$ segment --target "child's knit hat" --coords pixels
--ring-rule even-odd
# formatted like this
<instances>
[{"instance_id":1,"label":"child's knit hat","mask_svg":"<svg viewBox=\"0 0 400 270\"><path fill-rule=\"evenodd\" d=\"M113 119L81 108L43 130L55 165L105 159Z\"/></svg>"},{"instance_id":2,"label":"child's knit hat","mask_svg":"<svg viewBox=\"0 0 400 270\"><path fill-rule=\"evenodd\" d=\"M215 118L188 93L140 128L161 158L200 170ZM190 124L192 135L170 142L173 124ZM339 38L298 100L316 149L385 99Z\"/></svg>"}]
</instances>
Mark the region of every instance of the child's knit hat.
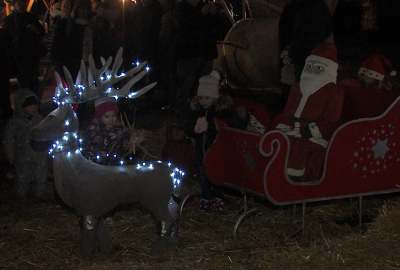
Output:
<instances>
[{"instance_id":1,"label":"child's knit hat","mask_svg":"<svg viewBox=\"0 0 400 270\"><path fill-rule=\"evenodd\" d=\"M382 55L378 54L373 54L365 60L360 69L359 74L363 74L364 75L375 79L381 81L385 78L386 75L395 76L396 76L396 71L394 70L392 65L389 60Z\"/></svg>"},{"instance_id":2,"label":"child's knit hat","mask_svg":"<svg viewBox=\"0 0 400 270\"><path fill-rule=\"evenodd\" d=\"M101 98L96 100L95 103L95 115L98 119L99 118L105 113L109 111L115 111L118 115L119 111L119 107L118 107L116 99L113 97L104 97L106 98Z\"/></svg>"},{"instance_id":3,"label":"child's knit hat","mask_svg":"<svg viewBox=\"0 0 400 270\"><path fill-rule=\"evenodd\" d=\"M202 76L199 80L199 84L197 92L198 97L199 96L205 96L219 99L220 78L220 76L219 72L214 70L208 75Z\"/></svg>"},{"instance_id":4,"label":"child's knit hat","mask_svg":"<svg viewBox=\"0 0 400 270\"><path fill-rule=\"evenodd\" d=\"M22 109L23 108L33 105L38 105L38 101L36 97L34 96L30 96L28 97L24 100L24 101L22 105Z\"/></svg>"}]
</instances>

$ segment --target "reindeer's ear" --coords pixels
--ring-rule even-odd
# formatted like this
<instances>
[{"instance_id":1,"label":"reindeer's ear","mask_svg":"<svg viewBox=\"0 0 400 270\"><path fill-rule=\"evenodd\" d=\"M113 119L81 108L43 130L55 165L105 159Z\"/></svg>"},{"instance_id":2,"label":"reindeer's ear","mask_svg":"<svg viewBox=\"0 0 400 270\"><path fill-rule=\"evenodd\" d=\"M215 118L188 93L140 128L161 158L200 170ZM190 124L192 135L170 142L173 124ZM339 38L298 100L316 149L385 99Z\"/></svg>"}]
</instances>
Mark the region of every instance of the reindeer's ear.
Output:
<instances>
[{"instance_id":1,"label":"reindeer's ear","mask_svg":"<svg viewBox=\"0 0 400 270\"><path fill-rule=\"evenodd\" d=\"M68 86L64 79L59 75L57 71L53 71L53 84L54 92L55 92L54 96L57 96L62 93L59 93L60 89L56 88L62 86L64 89L68 87Z\"/></svg>"}]
</instances>

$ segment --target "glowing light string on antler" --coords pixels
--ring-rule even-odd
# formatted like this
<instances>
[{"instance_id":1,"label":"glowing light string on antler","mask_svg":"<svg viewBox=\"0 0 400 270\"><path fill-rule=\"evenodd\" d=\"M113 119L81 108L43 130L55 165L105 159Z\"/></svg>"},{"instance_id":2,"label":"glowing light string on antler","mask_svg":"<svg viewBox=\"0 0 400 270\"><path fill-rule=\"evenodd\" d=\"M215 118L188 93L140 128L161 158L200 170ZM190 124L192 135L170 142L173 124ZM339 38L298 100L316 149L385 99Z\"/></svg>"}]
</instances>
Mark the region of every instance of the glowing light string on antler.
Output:
<instances>
[{"instance_id":1,"label":"glowing light string on antler","mask_svg":"<svg viewBox=\"0 0 400 270\"><path fill-rule=\"evenodd\" d=\"M132 93L130 93L132 86L146 75L147 71L143 70L146 66L147 62L144 62L124 73L117 75L123 62L122 53L124 49L120 48L117 53L112 69L108 69L112 62L112 58L111 56L106 60L101 57L102 67L98 69L96 67L92 55L89 55L89 66L86 73L86 65L82 59L80 69L74 84L71 74L65 66L63 68L68 88L64 88L60 75L55 71L55 78L57 85L55 91L55 100L59 103L80 103L101 97L121 97L136 98L144 94L153 88L156 84L156 82L152 83L141 89ZM131 77L131 79L120 89L116 89L113 85L121 81Z\"/></svg>"}]
</instances>

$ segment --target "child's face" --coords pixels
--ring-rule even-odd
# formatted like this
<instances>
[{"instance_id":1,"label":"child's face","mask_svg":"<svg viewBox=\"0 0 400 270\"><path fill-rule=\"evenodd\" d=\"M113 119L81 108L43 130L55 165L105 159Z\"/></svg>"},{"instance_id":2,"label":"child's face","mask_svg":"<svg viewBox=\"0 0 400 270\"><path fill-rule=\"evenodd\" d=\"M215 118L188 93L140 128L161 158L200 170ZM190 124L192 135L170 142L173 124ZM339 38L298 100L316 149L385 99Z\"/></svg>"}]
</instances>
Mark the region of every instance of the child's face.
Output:
<instances>
[{"instance_id":1,"label":"child's face","mask_svg":"<svg viewBox=\"0 0 400 270\"><path fill-rule=\"evenodd\" d=\"M214 98L206 96L199 96L199 102L201 106L205 109L208 109L209 108L215 103L216 99L217 98Z\"/></svg>"},{"instance_id":2,"label":"child's face","mask_svg":"<svg viewBox=\"0 0 400 270\"><path fill-rule=\"evenodd\" d=\"M113 127L116 121L117 117L117 113L114 111L108 111L102 115L100 119L101 123L105 125L106 129L109 129Z\"/></svg>"},{"instance_id":3,"label":"child's face","mask_svg":"<svg viewBox=\"0 0 400 270\"><path fill-rule=\"evenodd\" d=\"M370 77L363 74L361 75L361 79L365 84L366 85L371 85L376 82L376 79Z\"/></svg>"},{"instance_id":4,"label":"child's face","mask_svg":"<svg viewBox=\"0 0 400 270\"><path fill-rule=\"evenodd\" d=\"M32 116L35 115L36 111L37 112L38 105L33 104L33 105L28 106L23 108L23 113L28 116Z\"/></svg>"}]
</instances>

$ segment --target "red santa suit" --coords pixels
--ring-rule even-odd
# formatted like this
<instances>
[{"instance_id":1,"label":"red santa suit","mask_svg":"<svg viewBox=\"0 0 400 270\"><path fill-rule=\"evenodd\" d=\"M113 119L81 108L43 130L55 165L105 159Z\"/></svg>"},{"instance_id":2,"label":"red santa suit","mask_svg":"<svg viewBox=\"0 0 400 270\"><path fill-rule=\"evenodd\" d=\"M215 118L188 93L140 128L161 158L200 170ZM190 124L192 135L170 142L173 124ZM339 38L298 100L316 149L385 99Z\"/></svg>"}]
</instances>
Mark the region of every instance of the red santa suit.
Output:
<instances>
[{"instance_id":1,"label":"red santa suit","mask_svg":"<svg viewBox=\"0 0 400 270\"><path fill-rule=\"evenodd\" d=\"M285 132L289 136L290 142L290 150L287 167L287 173L291 178L301 182L312 181L316 181L319 177L327 147L331 136L339 124L344 98L344 92L341 86L336 85L337 70L336 51L336 47L332 44L321 44L316 46L312 53L307 59L300 83L296 83L292 88L284 111L282 121L277 127Z\"/></svg>"}]
</instances>

